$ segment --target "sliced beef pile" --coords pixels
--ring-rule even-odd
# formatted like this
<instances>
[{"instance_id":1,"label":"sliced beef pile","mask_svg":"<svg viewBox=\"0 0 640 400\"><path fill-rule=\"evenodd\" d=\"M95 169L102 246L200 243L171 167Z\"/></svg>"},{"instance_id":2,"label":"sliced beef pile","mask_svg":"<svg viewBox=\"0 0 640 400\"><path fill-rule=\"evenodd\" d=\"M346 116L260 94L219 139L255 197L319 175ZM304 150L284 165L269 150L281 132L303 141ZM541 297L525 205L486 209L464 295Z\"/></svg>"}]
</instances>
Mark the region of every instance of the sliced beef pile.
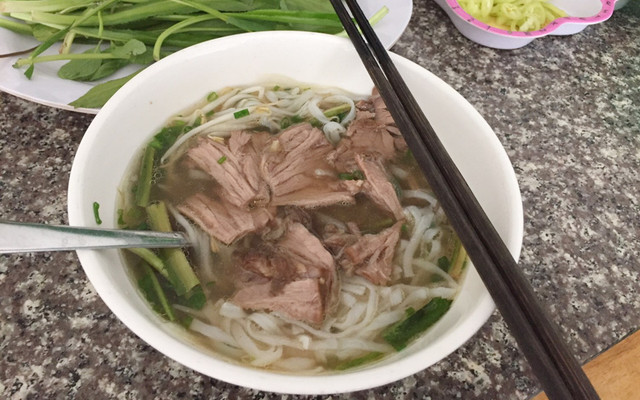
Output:
<instances>
[{"instance_id":1,"label":"sliced beef pile","mask_svg":"<svg viewBox=\"0 0 640 400\"><path fill-rule=\"evenodd\" d=\"M268 139L268 134L264 133L251 134L243 131L231 133L228 144L224 142L205 138L198 139L198 143L187 152L187 157L193 161L198 167L216 180L220 186L220 197L224 198L227 202L241 208L246 208L256 205L263 205L269 203L269 193L266 185L259 175L259 164L262 151L256 148Z\"/></svg>"},{"instance_id":2,"label":"sliced beef pile","mask_svg":"<svg viewBox=\"0 0 640 400\"><path fill-rule=\"evenodd\" d=\"M187 151L187 159L212 177L219 185L219 193L203 193L188 198L177 208L207 232L222 242L228 244L239 238L263 228L272 215L270 207L293 205L304 207L316 207L334 204L353 204L356 189L340 180L328 160L329 154L335 150L320 130L306 123L296 125L276 135L240 131L232 133L228 141L205 138L199 139L197 145Z\"/></svg>"},{"instance_id":3,"label":"sliced beef pile","mask_svg":"<svg viewBox=\"0 0 640 400\"><path fill-rule=\"evenodd\" d=\"M247 251L236 255L236 263L239 275L239 289L230 300L244 309L275 311L294 319L316 324L321 323L338 290L335 262L332 256L317 237L307 230L305 226L298 222L284 222L286 229L281 237L272 241L262 241L257 247L252 247Z\"/></svg>"},{"instance_id":4,"label":"sliced beef pile","mask_svg":"<svg viewBox=\"0 0 640 400\"><path fill-rule=\"evenodd\" d=\"M357 168L354 154L365 154L377 157L384 161L392 160L400 153L407 151L407 146L378 92L374 90L372 95L369 99L358 102L355 120L350 123L345 136L339 143L333 156L333 162L338 170L351 171Z\"/></svg>"},{"instance_id":5,"label":"sliced beef pile","mask_svg":"<svg viewBox=\"0 0 640 400\"><path fill-rule=\"evenodd\" d=\"M275 207L258 207L251 209L242 208L221 199L214 199L202 193L198 193L188 198L177 207L179 211L190 218L204 230L212 236L224 243L229 244L249 233L260 230L265 227L275 214Z\"/></svg>"},{"instance_id":6,"label":"sliced beef pile","mask_svg":"<svg viewBox=\"0 0 640 400\"><path fill-rule=\"evenodd\" d=\"M261 173L271 190L273 205L295 205L305 207L316 207L339 203L354 203L353 194L343 187L328 159L334 149L321 130L313 127L309 124L298 124L284 131L272 139L269 149L263 156L261 164Z\"/></svg>"},{"instance_id":7,"label":"sliced beef pile","mask_svg":"<svg viewBox=\"0 0 640 400\"><path fill-rule=\"evenodd\" d=\"M395 189L388 177L387 173L379 158L373 158L358 154L355 157L358 166L365 176L365 181L362 188L362 192L370 198L381 208L390 212L398 220L404 219L404 213Z\"/></svg>"},{"instance_id":8,"label":"sliced beef pile","mask_svg":"<svg viewBox=\"0 0 640 400\"><path fill-rule=\"evenodd\" d=\"M273 136L267 133L233 132L227 140L203 138L188 151L186 159L211 176L217 184L217 193L200 193L189 197L178 206L179 210L219 241L230 244L243 237L252 244L234 253L234 267L237 271L236 290L230 301L246 309L275 311L294 319L316 324L321 323L337 297L338 287L336 268L340 267L350 274L360 275L378 285L388 284L392 273L394 252L397 246L404 214L395 189L384 166L407 149L378 93L374 93L369 100L357 103L356 118L349 126L344 138L334 147L325 137L322 131L306 123L295 125ZM339 225L325 222L319 229L305 210L334 205L353 205L363 199L394 225L375 234L363 234L354 221L347 221ZM321 239L311 232L322 232Z\"/></svg>"},{"instance_id":9,"label":"sliced beef pile","mask_svg":"<svg viewBox=\"0 0 640 400\"><path fill-rule=\"evenodd\" d=\"M334 225L328 224L324 230L323 241L334 253L340 266L346 273L359 275L378 285L384 285L389 283L393 269L393 258L400 237L402 222L398 221L392 226L383 230L379 233L362 235L350 228L346 231L340 229Z\"/></svg>"}]
</instances>

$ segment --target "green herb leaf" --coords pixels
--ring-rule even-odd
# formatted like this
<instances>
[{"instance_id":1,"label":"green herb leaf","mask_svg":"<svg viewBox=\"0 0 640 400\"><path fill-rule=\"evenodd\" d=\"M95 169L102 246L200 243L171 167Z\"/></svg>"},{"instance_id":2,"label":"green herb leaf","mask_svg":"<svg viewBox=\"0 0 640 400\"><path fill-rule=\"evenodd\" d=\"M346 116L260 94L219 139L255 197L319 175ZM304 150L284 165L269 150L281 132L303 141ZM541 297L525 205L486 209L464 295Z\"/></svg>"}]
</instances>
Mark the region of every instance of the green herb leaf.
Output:
<instances>
[{"instance_id":1,"label":"green herb leaf","mask_svg":"<svg viewBox=\"0 0 640 400\"><path fill-rule=\"evenodd\" d=\"M361 357L346 361L341 363L336 366L335 370L345 370L361 366L377 360L381 358L385 354L378 352L371 352Z\"/></svg>"},{"instance_id":2,"label":"green herb leaf","mask_svg":"<svg viewBox=\"0 0 640 400\"><path fill-rule=\"evenodd\" d=\"M180 136L186 132L191 129L191 128L181 121L177 121L170 126L164 127L161 131L156 134L148 146L153 147L157 150L157 155L160 159L164 154L176 141Z\"/></svg>"},{"instance_id":3,"label":"green herb leaf","mask_svg":"<svg viewBox=\"0 0 640 400\"><path fill-rule=\"evenodd\" d=\"M451 266L451 263L449 259L445 256L441 256L443 257L438 258L437 263L438 267L444 271L448 273Z\"/></svg>"},{"instance_id":4,"label":"green herb leaf","mask_svg":"<svg viewBox=\"0 0 640 400\"><path fill-rule=\"evenodd\" d=\"M98 85L89 90L87 93L69 104L72 106L78 108L99 108L103 106L112 95L134 76L141 71L137 71L125 77L109 81Z\"/></svg>"},{"instance_id":5,"label":"green herb leaf","mask_svg":"<svg viewBox=\"0 0 640 400\"><path fill-rule=\"evenodd\" d=\"M162 316L172 321L176 320L175 314L158 279L150 266L143 262L143 267L144 275L138 279L138 285L147 300L155 311Z\"/></svg>"},{"instance_id":6,"label":"green herb leaf","mask_svg":"<svg viewBox=\"0 0 640 400\"><path fill-rule=\"evenodd\" d=\"M452 301L444 298L436 297L423 307L413 313L405 319L391 326L383 331L383 338L398 351L406 347L411 340L430 327L442 317L449 310Z\"/></svg>"},{"instance_id":7,"label":"green herb leaf","mask_svg":"<svg viewBox=\"0 0 640 400\"><path fill-rule=\"evenodd\" d=\"M98 59L76 59L68 62L59 69L57 74L60 78L79 81L92 81L91 77L98 71L104 60ZM90 50L89 52L94 52L94 50Z\"/></svg>"},{"instance_id":8,"label":"green herb leaf","mask_svg":"<svg viewBox=\"0 0 640 400\"><path fill-rule=\"evenodd\" d=\"M123 58L128 58L132 56L140 55L146 52L147 48L144 43L136 39L131 39L121 46L114 46L108 51L115 56Z\"/></svg>"}]
</instances>

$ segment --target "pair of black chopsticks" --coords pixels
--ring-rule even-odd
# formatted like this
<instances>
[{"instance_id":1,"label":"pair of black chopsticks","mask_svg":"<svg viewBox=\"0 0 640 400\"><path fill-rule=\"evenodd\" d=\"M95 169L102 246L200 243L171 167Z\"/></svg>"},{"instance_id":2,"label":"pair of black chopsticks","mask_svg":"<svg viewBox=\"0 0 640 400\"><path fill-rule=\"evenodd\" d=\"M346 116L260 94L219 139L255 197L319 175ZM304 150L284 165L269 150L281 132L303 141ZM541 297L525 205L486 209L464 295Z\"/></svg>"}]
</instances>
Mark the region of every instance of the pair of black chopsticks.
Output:
<instances>
[{"instance_id":1,"label":"pair of black chopsticks","mask_svg":"<svg viewBox=\"0 0 640 400\"><path fill-rule=\"evenodd\" d=\"M598 395L576 360L561 339L556 327L539 304L531 287L504 243L481 207L420 108L355 0L345 0L357 24L353 21L342 0L330 0L344 27L419 165L433 189L450 221L522 351L525 355L549 398L555 400L586 399L599 399Z\"/></svg>"}]
</instances>

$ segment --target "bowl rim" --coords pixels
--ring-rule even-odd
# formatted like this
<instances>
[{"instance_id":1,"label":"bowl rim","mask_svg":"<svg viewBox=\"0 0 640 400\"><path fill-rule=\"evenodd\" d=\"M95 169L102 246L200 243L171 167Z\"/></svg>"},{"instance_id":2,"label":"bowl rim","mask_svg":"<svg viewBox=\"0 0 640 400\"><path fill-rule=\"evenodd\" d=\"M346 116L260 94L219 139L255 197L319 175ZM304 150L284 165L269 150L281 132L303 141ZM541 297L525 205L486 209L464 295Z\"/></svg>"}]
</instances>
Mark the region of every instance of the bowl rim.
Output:
<instances>
[{"instance_id":1,"label":"bowl rim","mask_svg":"<svg viewBox=\"0 0 640 400\"><path fill-rule=\"evenodd\" d=\"M609 0L599 0L601 3L601 8L595 15L587 17L580 17L568 16L557 18L544 27L538 30L521 32L522 31L512 31L499 28L489 25L477 19L466 12L458 2L458 0L445 0L446 4L451 8L453 12L465 22L480 29L500 36L530 39L545 36L551 34L566 24L587 25L599 23L608 19L612 16L615 5L615 0L613 3Z\"/></svg>"},{"instance_id":2,"label":"bowl rim","mask_svg":"<svg viewBox=\"0 0 640 400\"><path fill-rule=\"evenodd\" d=\"M111 310L129 329L159 352L193 370L222 381L255 389L281 393L316 395L340 393L368 389L399 380L416 373L434 364L459 348L483 326L495 309L495 304L486 290L477 298L475 316L457 322L455 331L460 333L455 344L447 343L432 350L438 359L427 365L420 358L425 349L409 354L404 354L400 364L387 364L383 361L367 368L330 375L309 376L305 375L289 375L237 365L206 354L158 327L159 317L140 316L126 297L117 294L108 282L110 274L102 261L103 251L82 250L77 253L83 268L96 291ZM243 44L255 37L257 41L268 40L274 43L299 43L305 40L316 40L340 50L355 51L347 39L319 33L282 31L249 33L216 39L193 46L175 53L152 65L134 77L112 97L93 120L81 142L71 169L68 192L68 211L70 224L91 225L92 219L81 212L90 196L83 192L82 179L85 165L91 161L91 147L102 125L119 103L135 92L137 86L142 85L164 66L179 61L181 57L191 57L203 52L213 52L217 49L231 47L235 44ZM416 70L455 97L465 111L479 124L481 139L490 141L492 148L498 148L498 161L510 184L506 188L511 201L516 204L509 225L512 239L510 249L515 258L519 257L523 235L523 212L521 195L515 172L506 152L493 131L474 107L449 85L421 66L394 53L389 53L395 63L405 69ZM475 268L469 268L466 274L474 274L478 280ZM159 331L149 335L148 330Z\"/></svg>"}]
</instances>

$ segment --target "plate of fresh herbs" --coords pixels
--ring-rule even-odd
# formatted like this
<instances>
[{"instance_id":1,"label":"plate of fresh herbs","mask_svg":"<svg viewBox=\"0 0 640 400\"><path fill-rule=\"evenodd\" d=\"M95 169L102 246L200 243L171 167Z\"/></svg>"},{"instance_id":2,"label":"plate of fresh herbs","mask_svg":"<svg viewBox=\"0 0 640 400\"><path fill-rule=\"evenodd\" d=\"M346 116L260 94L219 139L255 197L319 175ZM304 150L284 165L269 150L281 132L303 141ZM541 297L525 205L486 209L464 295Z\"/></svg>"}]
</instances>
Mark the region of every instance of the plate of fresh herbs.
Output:
<instances>
[{"instance_id":1,"label":"plate of fresh herbs","mask_svg":"<svg viewBox=\"0 0 640 400\"><path fill-rule=\"evenodd\" d=\"M242 32L272 30L301 30L341 35L342 27L329 2L322 0L101 0L0 0L0 90L31 101L59 108L88 113L96 113L115 91L143 68L171 53L197 43ZM372 22L385 47L390 48L400 36L408 24L412 10L412 0L361 0L361 6Z\"/></svg>"}]
</instances>

